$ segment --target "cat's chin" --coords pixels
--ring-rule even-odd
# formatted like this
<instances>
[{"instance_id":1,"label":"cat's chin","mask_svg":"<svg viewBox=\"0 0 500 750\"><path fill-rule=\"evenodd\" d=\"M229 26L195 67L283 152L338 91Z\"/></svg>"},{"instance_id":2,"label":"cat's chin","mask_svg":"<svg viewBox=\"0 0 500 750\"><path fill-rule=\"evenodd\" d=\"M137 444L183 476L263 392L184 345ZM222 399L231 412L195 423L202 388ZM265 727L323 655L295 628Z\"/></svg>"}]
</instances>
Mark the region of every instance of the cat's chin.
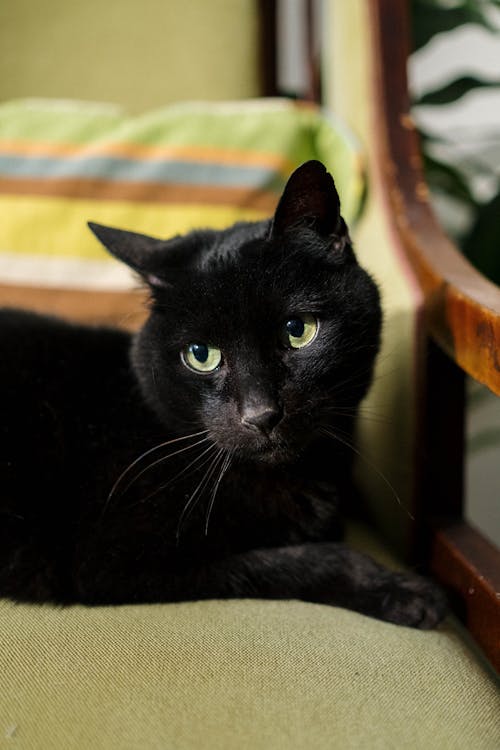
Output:
<instances>
[{"instance_id":1,"label":"cat's chin","mask_svg":"<svg viewBox=\"0 0 500 750\"><path fill-rule=\"evenodd\" d=\"M282 440L263 439L249 444L245 444L237 446L233 446L234 456L243 462L271 466L276 466L294 463L304 451L307 446L288 443Z\"/></svg>"},{"instance_id":2,"label":"cat's chin","mask_svg":"<svg viewBox=\"0 0 500 750\"><path fill-rule=\"evenodd\" d=\"M270 466L292 463L297 459L297 452L280 446L281 447L275 447L263 448L252 452L246 451L240 454L241 459L248 462L258 464L264 464Z\"/></svg>"}]
</instances>

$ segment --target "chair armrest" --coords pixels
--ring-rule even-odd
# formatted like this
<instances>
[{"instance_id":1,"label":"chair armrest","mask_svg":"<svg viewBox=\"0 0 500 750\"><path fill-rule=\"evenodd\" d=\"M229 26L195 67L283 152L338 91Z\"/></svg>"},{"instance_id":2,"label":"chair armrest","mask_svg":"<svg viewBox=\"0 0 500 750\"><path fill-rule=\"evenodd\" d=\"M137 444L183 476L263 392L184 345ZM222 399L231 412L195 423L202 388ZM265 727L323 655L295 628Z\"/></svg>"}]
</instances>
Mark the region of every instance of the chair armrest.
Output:
<instances>
[{"instance_id":1,"label":"chair armrest","mask_svg":"<svg viewBox=\"0 0 500 750\"><path fill-rule=\"evenodd\" d=\"M462 369L500 396L500 289L480 274L461 254L440 228L429 204L427 187L423 175L418 136L411 118L406 72L410 35L407 3L396 0L375 0L370 6L376 52L376 77L380 115L377 119L386 189L392 210L394 225L423 292L427 327L432 337Z\"/></svg>"}]
</instances>

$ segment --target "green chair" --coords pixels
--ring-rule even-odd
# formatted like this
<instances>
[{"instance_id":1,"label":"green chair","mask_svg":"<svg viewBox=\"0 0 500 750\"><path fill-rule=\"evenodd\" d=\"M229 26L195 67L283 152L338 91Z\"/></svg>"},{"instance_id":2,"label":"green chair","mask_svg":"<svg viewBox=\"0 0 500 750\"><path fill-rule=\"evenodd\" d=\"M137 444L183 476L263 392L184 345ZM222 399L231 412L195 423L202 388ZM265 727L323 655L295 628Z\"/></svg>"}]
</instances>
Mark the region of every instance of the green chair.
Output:
<instances>
[{"instance_id":1,"label":"green chair","mask_svg":"<svg viewBox=\"0 0 500 750\"><path fill-rule=\"evenodd\" d=\"M458 523L456 499L454 526L444 524L430 533L429 484L435 464L421 461L416 447L432 430L421 418L433 388L424 388L422 364L429 334L443 344L441 318L432 315L436 288L453 295L453 285L433 285L433 249L445 243L429 215L407 103L403 71L406 51L405 4L396 0L327 1L324 25L328 33L323 67L326 101L358 137L359 147L341 129L319 124L318 112L297 106L298 119L327 151L336 169L348 166L343 198L355 208L359 201L361 151L366 178L366 198L353 234L358 256L380 283L386 312L383 347L374 386L360 418L358 479L373 515L373 530L360 525L349 528L349 542L396 566L395 554L425 562L467 602L467 623L490 659L489 664L455 617L431 633L398 627L337 608L292 601L217 601L94 608L21 605L0 601L0 747L44 748L239 749L349 748L358 749L498 748L500 740L500 702L492 664L498 665L498 606L485 614L468 591L473 584L453 555L452 534ZM172 98L231 98L259 93L258 58L251 62L260 22L272 3L226 2L145 3L135 10L132 3L87 4L75 10L54 0L43 6L48 28L45 44L38 37L40 7L28 2L5 3L0 42L26 23L26 44L35 39L34 53L47 50L57 35L62 57L74 55L69 78L61 63L50 71L51 89L43 88L35 66L0 94L3 99L31 95L108 99L138 110L167 103L163 81L173 79ZM0 279L0 301L60 312L79 319L138 325L141 293L114 287L88 290L77 287L14 280ZM54 193L23 194L0 174L0 204L12 225L16 206L21 223L59 214L55 208ZM177 20L190 36L191 49L208 61L211 44L245 76L248 86L211 88L213 82L186 51L170 24ZM112 121L114 143L130 143L132 123L121 112L84 107L73 111L73 139L85 115L97 130L91 148L111 147L105 136ZM128 223L160 221L157 204L105 198L73 195L56 197L69 205L128 212ZM268 209L263 203L213 201L215 221L228 221L228 208L256 216ZM500 341L498 290L490 290L488 319L493 343ZM478 569L477 597L488 603L492 577ZM92 46L114 60L109 71L89 63ZM158 49L167 50L170 37L177 50L169 77ZM292 132L292 155L272 167L279 176L293 158L300 159ZM476 369L455 339L459 360L474 376ZM134 78L127 73L128 50L134 49ZM40 143L40 125L22 142ZM183 84L179 69L192 64L191 72ZM53 153L69 140L52 138ZM164 209L170 222L176 200ZM194 220L185 207L180 222ZM23 243L23 230L9 239ZM442 482L449 464L439 464ZM10 39L9 55L14 60L15 42ZM206 31L208 8L213 36ZM271 202L276 183L265 193ZM288 114L294 105L281 103Z\"/></svg>"}]
</instances>

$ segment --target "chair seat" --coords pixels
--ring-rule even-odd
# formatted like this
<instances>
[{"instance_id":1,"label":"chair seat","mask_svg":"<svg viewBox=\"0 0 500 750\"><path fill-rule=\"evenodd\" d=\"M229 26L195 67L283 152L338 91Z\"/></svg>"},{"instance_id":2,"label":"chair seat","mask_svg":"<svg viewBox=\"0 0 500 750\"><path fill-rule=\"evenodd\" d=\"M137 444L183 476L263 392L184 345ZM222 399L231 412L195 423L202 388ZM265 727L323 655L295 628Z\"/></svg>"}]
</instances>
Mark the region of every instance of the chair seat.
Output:
<instances>
[{"instance_id":1,"label":"chair seat","mask_svg":"<svg viewBox=\"0 0 500 750\"><path fill-rule=\"evenodd\" d=\"M500 734L500 699L493 682L449 624L431 632L418 631L377 621L343 609L294 601L233 600L160 605L87 608L79 606L64 608L0 603L0 746L29 748L106 748L232 749L375 748L473 748L477 750L497 747Z\"/></svg>"}]
</instances>

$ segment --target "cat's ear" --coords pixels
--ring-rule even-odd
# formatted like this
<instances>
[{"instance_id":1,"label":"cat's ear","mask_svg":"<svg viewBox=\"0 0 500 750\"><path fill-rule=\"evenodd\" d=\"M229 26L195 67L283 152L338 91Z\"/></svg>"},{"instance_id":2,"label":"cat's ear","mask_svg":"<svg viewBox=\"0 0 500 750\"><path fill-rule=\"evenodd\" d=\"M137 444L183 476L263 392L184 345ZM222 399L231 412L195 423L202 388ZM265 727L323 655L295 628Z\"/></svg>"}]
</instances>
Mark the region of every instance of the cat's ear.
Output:
<instances>
[{"instance_id":1,"label":"cat's ear","mask_svg":"<svg viewBox=\"0 0 500 750\"><path fill-rule=\"evenodd\" d=\"M341 249L349 240L346 226L340 214L340 199L333 179L322 163L316 160L309 160L296 169L289 178L276 210L271 229L271 236L280 236L301 226L307 226L312 228L321 236L325 238L332 238L333 244Z\"/></svg>"},{"instance_id":2,"label":"cat's ear","mask_svg":"<svg viewBox=\"0 0 500 750\"><path fill-rule=\"evenodd\" d=\"M165 266L166 257L168 253L168 241L162 240L145 235L89 222L88 226L97 238L111 254L137 272L152 286L168 286L168 282L162 279L161 271Z\"/></svg>"}]
</instances>

